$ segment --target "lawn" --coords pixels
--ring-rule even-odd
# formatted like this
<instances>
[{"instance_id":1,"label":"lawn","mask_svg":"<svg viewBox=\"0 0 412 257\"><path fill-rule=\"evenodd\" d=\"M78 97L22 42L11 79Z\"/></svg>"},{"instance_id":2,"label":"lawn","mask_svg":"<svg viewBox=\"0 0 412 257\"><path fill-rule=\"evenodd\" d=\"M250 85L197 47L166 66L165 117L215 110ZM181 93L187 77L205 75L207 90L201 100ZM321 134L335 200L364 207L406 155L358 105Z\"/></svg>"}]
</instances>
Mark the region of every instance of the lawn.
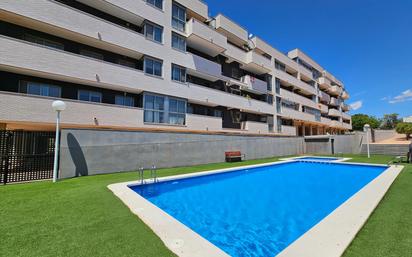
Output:
<instances>
[{"instance_id":1,"label":"lawn","mask_svg":"<svg viewBox=\"0 0 412 257\"><path fill-rule=\"evenodd\" d=\"M56 184L48 182L41 182L16 185L0 186L0 230L1 256L108 256L112 257L121 256L173 256L156 235L135 216L105 187L112 183L137 180L137 173L124 173L77 178L62 181ZM411 164L400 175L382 202L347 251L345 257L371 256L375 257L384 256L412 256L412 170ZM249 161L238 163L222 163L180 168L164 169L158 171L159 176L165 176L245 165L275 161L279 159L269 159ZM387 163L391 157L380 156L369 159L374 163ZM368 162L369 160L362 156L351 156L355 162Z\"/></svg>"}]
</instances>

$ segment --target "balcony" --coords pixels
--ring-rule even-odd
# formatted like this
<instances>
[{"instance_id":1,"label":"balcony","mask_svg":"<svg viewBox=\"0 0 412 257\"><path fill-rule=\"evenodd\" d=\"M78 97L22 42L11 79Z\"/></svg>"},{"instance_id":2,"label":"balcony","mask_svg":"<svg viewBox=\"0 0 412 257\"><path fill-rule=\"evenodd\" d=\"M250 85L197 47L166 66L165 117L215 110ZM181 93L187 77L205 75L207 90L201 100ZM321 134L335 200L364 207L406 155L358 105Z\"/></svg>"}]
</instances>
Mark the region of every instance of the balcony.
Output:
<instances>
[{"instance_id":1,"label":"balcony","mask_svg":"<svg viewBox=\"0 0 412 257\"><path fill-rule=\"evenodd\" d=\"M331 123L331 127L337 128L340 129L350 130L352 129L352 125L344 122L341 122L333 120Z\"/></svg>"},{"instance_id":2,"label":"balcony","mask_svg":"<svg viewBox=\"0 0 412 257\"><path fill-rule=\"evenodd\" d=\"M342 98L342 99L346 100L350 98L350 95L344 90L343 89Z\"/></svg>"},{"instance_id":3,"label":"balcony","mask_svg":"<svg viewBox=\"0 0 412 257\"><path fill-rule=\"evenodd\" d=\"M298 120L312 122L318 122L320 121L316 120L315 115L303 112L298 111L293 109L287 108L282 107L282 109L281 116L289 118L289 119Z\"/></svg>"},{"instance_id":4,"label":"balcony","mask_svg":"<svg viewBox=\"0 0 412 257\"><path fill-rule=\"evenodd\" d=\"M215 17L215 26L216 30L223 34L227 36L228 40L237 44L237 45L241 45L249 43L248 42L248 34L247 30L246 30L237 24L221 14L220 14Z\"/></svg>"},{"instance_id":5,"label":"balcony","mask_svg":"<svg viewBox=\"0 0 412 257\"><path fill-rule=\"evenodd\" d=\"M328 89L328 93L331 95L335 96L339 96L342 92L342 88L336 85L333 86L332 86Z\"/></svg>"},{"instance_id":6,"label":"balcony","mask_svg":"<svg viewBox=\"0 0 412 257\"><path fill-rule=\"evenodd\" d=\"M323 104L319 104L321 112L322 113L327 114L329 110L328 106Z\"/></svg>"},{"instance_id":7,"label":"balcony","mask_svg":"<svg viewBox=\"0 0 412 257\"><path fill-rule=\"evenodd\" d=\"M329 109L328 115L332 117L340 117L342 116L340 111L335 109Z\"/></svg>"},{"instance_id":8,"label":"balcony","mask_svg":"<svg viewBox=\"0 0 412 257\"><path fill-rule=\"evenodd\" d=\"M211 27L193 18L187 22L186 27L186 32L188 36L187 41L188 46L204 53L210 56L214 57L224 52L227 48L227 38L215 30Z\"/></svg>"},{"instance_id":9,"label":"balcony","mask_svg":"<svg viewBox=\"0 0 412 257\"><path fill-rule=\"evenodd\" d=\"M350 106L344 103L342 103L341 106L342 110L346 112L349 111L350 111Z\"/></svg>"},{"instance_id":10,"label":"balcony","mask_svg":"<svg viewBox=\"0 0 412 257\"><path fill-rule=\"evenodd\" d=\"M284 71L275 69L274 72L274 76L278 78L289 85L293 86L293 87L302 91L307 94L317 95L317 90L313 87Z\"/></svg>"},{"instance_id":11,"label":"balcony","mask_svg":"<svg viewBox=\"0 0 412 257\"><path fill-rule=\"evenodd\" d=\"M310 99L307 98L294 93L289 91L282 88L281 87L280 93L282 98L290 101L305 105L306 106L311 107L316 109L320 109L319 108L318 104Z\"/></svg>"},{"instance_id":12,"label":"balcony","mask_svg":"<svg viewBox=\"0 0 412 257\"><path fill-rule=\"evenodd\" d=\"M351 120L351 116L350 115L346 113L343 113L341 114L343 119L345 120L349 120L350 121Z\"/></svg>"},{"instance_id":13,"label":"balcony","mask_svg":"<svg viewBox=\"0 0 412 257\"><path fill-rule=\"evenodd\" d=\"M262 94L266 94L267 92L267 82L261 80L253 77L249 75L247 75L241 78L242 79L240 80L248 86L241 88L246 91L250 91L251 93Z\"/></svg>"},{"instance_id":14,"label":"balcony","mask_svg":"<svg viewBox=\"0 0 412 257\"><path fill-rule=\"evenodd\" d=\"M164 55L165 47L162 45L148 40L141 34L83 12L53 1L40 0L35 2L29 3L22 1L13 1L13 5L8 1L0 1L0 9L3 20L37 30L47 32L53 32L53 34L70 40L74 39L80 43L96 47L138 59L145 54L155 57L160 58ZM153 12L159 12L142 1L134 1L138 6L143 5L142 10L147 10ZM143 22L143 19L136 22Z\"/></svg>"},{"instance_id":15,"label":"balcony","mask_svg":"<svg viewBox=\"0 0 412 257\"><path fill-rule=\"evenodd\" d=\"M247 121L245 121L241 123L241 129L244 130L245 130L250 133L257 134L265 134L269 133L269 127L267 123L259 122Z\"/></svg>"},{"instance_id":16,"label":"balcony","mask_svg":"<svg viewBox=\"0 0 412 257\"><path fill-rule=\"evenodd\" d=\"M64 99L67 106L66 110L61 118L63 126L90 127L143 127L143 110L136 108L130 108L113 105L101 104ZM31 95L0 92L0 120L18 123L39 123L48 124L54 127L56 116L55 112L51 108L51 104L55 99L46 97L32 96Z\"/></svg>"},{"instance_id":17,"label":"balcony","mask_svg":"<svg viewBox=\"0 0 412 257\"><path fill-rule=\"evenodd\" d=\"M191 53L192 57L193 65L187 65L188 69L187 70L187 74L193 75L209 81L216 81L222 78L221 73L222 69L220 64L211 61L197 55Z\"/></svg>"},{"instance_id":18,"label":"balcony","mask_svg":"<svg viewBox=\"0 0 412 257\"><path fill-rule=\"evenodd\" d=\"M221 131L222 129L222 118L220 117L215 117L199 115L191 114L186 114L186 119L187 129L201 131Z\"/></svg>"},{"instance_id":19,"label":"balcony","mask_svg":"<svg viewBox=\"0 0 412 257\"><path fill-rule=\"evenodd\" d=\"M144 110L140 108L133 108L114 105L77 101L78 100L63 99L67 106L61 119L63 127L123 128L161 128L177 130L182 130L186 129L198 131L222 131L222 118L218 117L202 116L190 114L186 114L186 125L182 126L178 126L165 124L158 125L143 123ZM0 120L4 122L20 124L38 124L51 126L49 127L54 129L55 123L55 113L51 108L51 104L55 99L47 97L36 96L4 92L0 92Z\"/></svg>"},{"instance_id":20,"label":"balcony","mask_svg":"<svg viewBox=\"0 0 412 257\"><path fill-rule=\"evenodd\" d=\"M245 64L242 68L253 73L260 75L265 74L271 72L272 68L272 64L270 60L252 50L247 53L246 56Z\"/></svg>"},{"instance_id":21,"label":"balcony","mask_svg":"<svg viewBox=\"0 0 412 257\"><path fill-rule=\"evenodd\" d=\"M332 122L332 120L328 118L322 117L321 118L321 122L323 125L330 126Z\"/></svg>"},{"instance_id":22,"label":"balcony","mask_svg":"<svg viewBox=\"0 0 412 257\"><path fill-rule=\"evenodd\" d=\"M329 104L332 106L338 107L341 103L341 101L336 98L333 97L332 96Z\"/></svg>"},{"instance_id":23,"label":"balcony","mask_svg":"<svg viewBox=\"0 0 412 257\"><path fill-rule=\"evenodd\" d=\"M282 125L281 128L281 134L291 136L296 136L297 134L296 127L292 126L290 126Z\"/></svg>"},{"instance_id":24,"label":"balcony","mask_svg":"<svg viewBox=\"0 0 412 257\"><path fill-rule=\"evenodd\" d=\"M177 0L175 1L182 5L188 9L188 13L192 15L193 16L200 16L199 18L201 17L205 20L209 18L208 7L206 3L204 1L200 0ZM132 1L135 2L137 1Z\"/></svg>"},{"instance_id":25,"label":"balcony","mask_svg":"<svg viewBox=\"0 0 412 257\"><path fill-rule=\"evenodd\" d=\"M325 77L320 77L318 80L319 87L324 90L329 90L331 87L331 81Z\"/></svg>"},{"instance_id":26,"label":"balcony","mask_svg":"<svg viewBox=\"0 0 412 257\"><path fill-rule=\"evenodd\" d=\"M322 91L320 91L319 94L320 101L324 103L329 104L331 100L330 94L329 96L327 93L326 93Z\"/></svg>"},{"instance_id":27,"label":"balcony","mask_svg":"<svg viewBox=\"0 0 412 257\"><path fill-rule=\"evenodd\" d=\"M265 102L259 101L197 85L188 84L172 83L167 79L145 75L142 71L78 55L44 47L11 38L0 36L1 53L0 58L0 67L5 71L21 73L32 76L48 78L56 80L122 91L138 93L144 91L162 94L168 92L173 96L191 100L197 103L212 106L224 106L232 108L240 109L254 113L270 114L274 112L273 106Z\"/></svg>"}]
</instances>

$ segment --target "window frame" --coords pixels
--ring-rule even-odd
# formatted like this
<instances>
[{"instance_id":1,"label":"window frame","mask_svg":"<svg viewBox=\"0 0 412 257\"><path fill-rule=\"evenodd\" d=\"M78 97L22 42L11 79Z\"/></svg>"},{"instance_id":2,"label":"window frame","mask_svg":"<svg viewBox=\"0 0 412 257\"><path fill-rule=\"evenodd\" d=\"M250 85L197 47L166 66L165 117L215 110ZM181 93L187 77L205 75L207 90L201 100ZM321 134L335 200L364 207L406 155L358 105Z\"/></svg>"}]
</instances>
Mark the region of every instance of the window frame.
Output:
<instances>
[{"instance_id":1,"label":"window frame","mask_svg":"<svg viewBox=\"0 0 412 257\"><path fill-rule=\"evenodd\" d=\"M65 51L65 46L64 44L57 41L52 40L39 36L34 35L32 34L26 33L22 36L24 40L34 44L49 48L54 49Z\"/></svg>"},{"instance_id":2,"label":"window frame","mask_svg":"<svg viewBox=\"0 0 412 257\"><path fill-rule=\"evenodd\" d=\"M172 7L172 27L177 30L180 31L185 32L186 30L186 29L187 9L183 6L175 2L173 2ZM183 12L184 12L184 16L182 20L179 16L179 10ZM174 16L174 11L176 7L177 12L178 10L177 17ZM183 25L181 29L180 27L175 25L175 23L181 25Z\"/></svg>"},{"instance_id":3,"label":"window frame","mask_svg":"<svg viewBox=\"0 0 412 257\"><path fill-rule=\"evenodd\" d=\"M135 107L135 98L132 96L126 94L124 95L117 94L116 96L115 94L115 105L129 107ZM125 100L127 99L131 100L131 105L126 104ZM118 99L121 98L122 98L122 103L118 103Z\"/></svg>"},{"instance_id":4,"label":"window frame","mask_svg":"<svg viewBox=\"0 0 412 257\"><path fill-rule=\"evenodd\" d=\"M187 100L169 96L161 95L150 93L145 93L143 97L144 122L150 124L161 124L179 126L185 126L186 122L187 104ZM156 108L156 101L161 98L163 101L161 107L163 108ZM151 107L148 107L148 100L147 102L148 97L153 97L153 102ZM171 111L171 106L173 101L177 102L176 103L176 110ZM172 122L172 119L176 119L177 121L181 120L183 122ZM156 117L155 113L158 113L158 116ZM183 107L183 109L179 108Z\"/></svg>"},{"instance_id":5,"label":"window frame","mask_svg":"<svg viewBox=\"0 0 412 257\"><path fill-rule=\"evenodd\" d=\"M145 56L144 58L143 65L143 70L145 74L152 76L159 77L163 77L163 61L152 57ZM146 69L148 68L147 65L147 61L151 61L153 65L152 64L152 69L153 73L148 73ZM155 69L155 63L159 63L160 65L160 75L156 74Z\"/></svg>"},{"instance_id":6,"label":"window frame","mask_svg":"<svg viewBox=\"0 0 412 257\"><path fill-rule=\"evenodd\" d=\"M78 91L78 95L77 100L82 101L96 103L102 103L103 99L103 94L101 92L95 91L84 89L79 89ZM82 92L86 92L90 95L88 95L88 100L84 100L80 98L80 96ZM94 94L100 98L100 100L99 102L93 101L91 99L93 94Z\"/></svg>"},{"instance_id":7,"label":"window frame","mask_svg":"<svg viewBox=\"0 0 412 257\"><path fill-rule=\"evenodd\" d=\"M144 26L144 35L147 40L153 41L159 43L163 44L163 39L164 29L162 26L149 21L145 21ZM158 40L156 40L156 29L159 29L160 31L160 41ZM151 26L152 28L152 36L148 35L148 26Z\"/></svg>"},{"instance_id":8,"label":"window frame","mask_svg":"<svg viewBox=\"0 0 412 257\"><path fill-rule=\"evenodd\" d=\"M171 76L171 80L177 82L182 83L186 83L187 81L187 69L185 67L175 64L172 63L172 69ZM174 75L175 75L174 70L175 69L179 69L179 74L180 80L175 78Z\"/></svg>"},{"instance_id":9,"label":"window frame","mask_svg":"<svg viewBox=\"0 0 412 257\"><path fill-rule=\"evenodd\" d=\"M151 6L160 10L163 10L163 0L146 0L146 3ZM155 3L159 3L160 1L160 7Z\"/></svg>"},{"instance_id":10,"label":"window frame","mask_svg":"<svg viewBox=\"0 0 412 257\"><path fill-rule=\"evenodd\" d=\"M187 41L186 37L183 36L175 32L172 32L172 42L171 44L173 49L184 52L187 52ZM178 45L176 48L174 45L174 38L176 37L178 41L177 40ZM181 42L181 40L184 44L183 49L180 48Z\"/></svg>"},{"instance_id":11,"label":"window frame","mask_svg":"<svg viewBox=\"0 0 412 257\"><path fill-rule=\"evenodd\" d=\"M26 94L30 95L34 95L46 97L61 98L62 92L62 87L60 86L46 83L31 81L27 81L26 83L25 81L26 87ZM30 86L36 86L34 85L39 86L39 94L34 93L30 93ZM57 96L51 95L50 94L50 88L53 88L58 89L58 94ZM47 88L47 94L42 94L44 88Z\"/></svg>"}]
</instances>

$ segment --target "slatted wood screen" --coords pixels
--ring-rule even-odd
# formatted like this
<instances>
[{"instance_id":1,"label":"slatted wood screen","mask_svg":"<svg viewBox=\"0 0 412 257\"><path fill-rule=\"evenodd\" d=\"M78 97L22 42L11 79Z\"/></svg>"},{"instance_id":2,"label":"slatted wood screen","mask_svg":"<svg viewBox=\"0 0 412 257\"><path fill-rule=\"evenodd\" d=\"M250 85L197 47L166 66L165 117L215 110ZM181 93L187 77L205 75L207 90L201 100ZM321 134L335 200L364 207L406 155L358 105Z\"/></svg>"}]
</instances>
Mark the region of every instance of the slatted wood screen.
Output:
<instances>
[{"instance_id":1,"label":"slatted wood screen","mask_svg":"<svg viewBox=\"0 0 412 257\"><path fill-rule=\"evenodd\" d=\"M4 184L9 183L22 182L26 181L48 179L52 178L54 155L55 132L24 131L0 131L0 183Z\"/></svg>"}]
</instances>

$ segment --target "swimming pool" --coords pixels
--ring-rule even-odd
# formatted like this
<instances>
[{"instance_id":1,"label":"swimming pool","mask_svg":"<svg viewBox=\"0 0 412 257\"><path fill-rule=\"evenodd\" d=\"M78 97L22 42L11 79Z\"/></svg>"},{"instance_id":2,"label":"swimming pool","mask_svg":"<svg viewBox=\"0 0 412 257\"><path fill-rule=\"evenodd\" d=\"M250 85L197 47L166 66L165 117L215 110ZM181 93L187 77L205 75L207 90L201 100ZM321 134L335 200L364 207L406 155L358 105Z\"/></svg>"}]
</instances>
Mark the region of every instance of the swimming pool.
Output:
<instances>
[{"instance_id":1,"label":"swimming pool","mask_svg":"<svg viewBox=\"0 0 412 257\"><path fill-rule=\"evenodd\" d=\"M241 169L230 172L163 182L139 186L132 186L131 189L206 239L230 255L235 256L248 256L252 257L276 255L333 211L367 184L382 173L388 167L378 166L352 165L328 163L289 162L287 163L247 169Z\"/></svg>"},{"instance_id":2,"label":"swimming pool","mask_svg":"<svg viewBox=\"0 0 412 257\"><path fill-rule=\"evenodd\" d=\"M328 157L313 157L310 156L306 157L301 157L295 158L295 160L308 161L316 161L327 162L336 161L340 160L340 158Z\"/></svg>"}]
</instances>

